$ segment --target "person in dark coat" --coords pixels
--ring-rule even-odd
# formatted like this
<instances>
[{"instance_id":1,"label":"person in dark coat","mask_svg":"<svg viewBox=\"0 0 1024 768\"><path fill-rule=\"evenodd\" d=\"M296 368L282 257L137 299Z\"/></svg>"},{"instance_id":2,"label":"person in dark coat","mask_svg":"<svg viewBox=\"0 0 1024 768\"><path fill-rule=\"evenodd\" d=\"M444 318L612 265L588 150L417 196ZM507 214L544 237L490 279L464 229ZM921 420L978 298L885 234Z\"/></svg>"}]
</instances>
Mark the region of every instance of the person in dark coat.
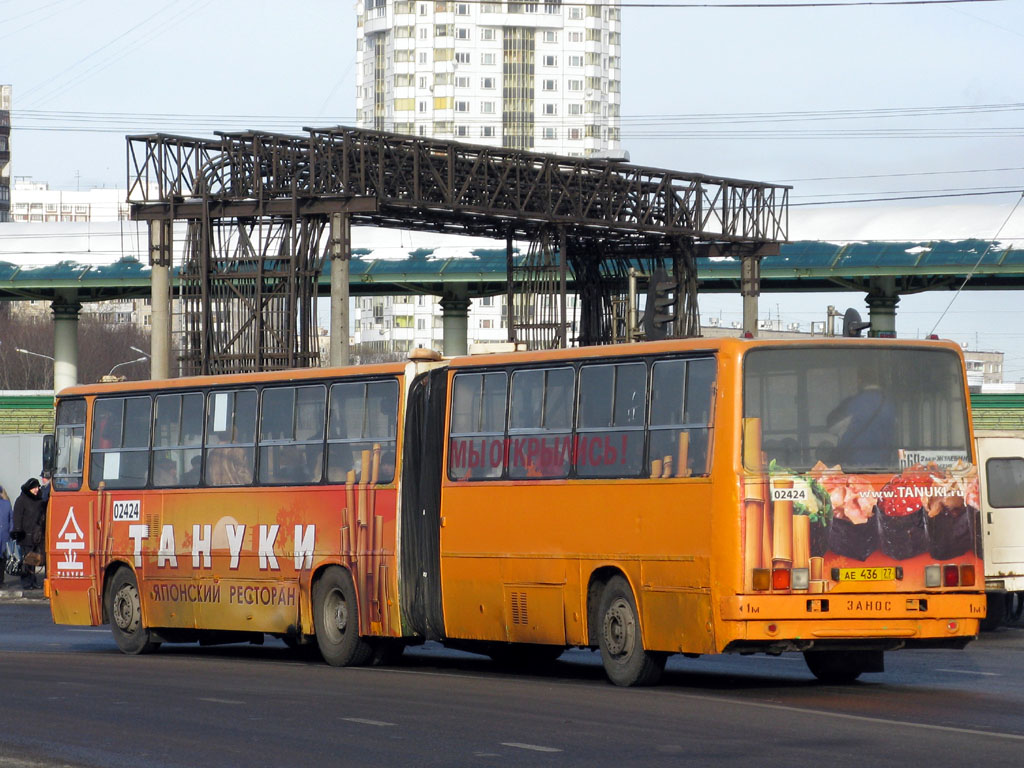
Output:
<instances>
[{"instance_id":1,"label":"person in dark coat","mask_svg":"<svg viewBox=\"0 0 1024 768\"><path fill-rule=\"evenodd\" d=\"M12 530L13 516L12 505L4 488L0 485L0 584L3 583L6 572L6 561L4 544L8 541Z\"/></svg>"},{"instance_id":2,"label":"person in dark coat","mask_svg":"<svg viewBox=\"0 0 1024 768\"><path fill-rule=\"evenodd\" d=\"M45 557L45 513L46 503L40 497L40 482L35 478L30 478L21 487L21 493L15 502L13 509L13 519L11 537L21 545L23 558L31 552L37 552L41 557ZM21 577L22 589L35 589L39 587L34 567L24 566Z\"/></svg>"}]
</instances>

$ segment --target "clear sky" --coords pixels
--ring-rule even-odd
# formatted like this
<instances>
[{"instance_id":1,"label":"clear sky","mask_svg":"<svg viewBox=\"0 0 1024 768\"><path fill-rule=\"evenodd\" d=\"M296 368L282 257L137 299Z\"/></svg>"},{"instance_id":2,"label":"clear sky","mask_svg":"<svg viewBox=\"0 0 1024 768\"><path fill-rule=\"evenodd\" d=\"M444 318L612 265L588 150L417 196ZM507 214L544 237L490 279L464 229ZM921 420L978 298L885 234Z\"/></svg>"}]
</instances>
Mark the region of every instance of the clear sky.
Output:
<instances>
[{"instance_id":1,"label":"clear sky","mask_svg":"<svg viewBox=\"0 0 1024 768\"><path fill-rule=\"evenodd\" d=\"M808 7L680 7L686 3L629 3L622 2L622 138L633 162L663 168L792 184L792 239L933 239L971 235L1024 243L1024 204L1004 227L1024 185L1024 0L981 2ZM125 185L125 133L167 132L210 137L214 130L261 129L294 133L309 125L354 124L355 3L318 0L0 0L0 83L13 84L12 173L65 189ZM1024 377L1023 298L1017 294L964 296L944 317L938 331L966 344L1007 350L1009 375ZM860 294L820 297L766 297L761 308L795 323L821 317L827 304L865 308ZM902 336L929 331L949 302L949 293L901 301L898 330ZM702 306L706 315L734 312L711 297ZM930 220L918 208L962 204L958 209L935 209ZM885 221L885 227L863 225L864 214ZM723 0L691 5L726 6Z\"/></svg>"}]
</instances>

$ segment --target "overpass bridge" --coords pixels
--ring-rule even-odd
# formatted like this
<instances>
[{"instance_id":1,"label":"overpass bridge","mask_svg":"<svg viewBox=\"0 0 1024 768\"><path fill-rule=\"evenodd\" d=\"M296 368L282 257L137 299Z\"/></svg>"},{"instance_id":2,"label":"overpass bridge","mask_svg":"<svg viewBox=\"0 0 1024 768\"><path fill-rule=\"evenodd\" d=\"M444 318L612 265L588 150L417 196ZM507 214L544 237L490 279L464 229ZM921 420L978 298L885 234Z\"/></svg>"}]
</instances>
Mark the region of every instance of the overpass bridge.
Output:
<instances>
[{"instance_id":1,"label":"overpass bridge","mask_svg":"<svg viewBox=\"0 0 1024 768\"><path fill-rule=\"evenodd\" d=\"M765 292L804 292L861 291L868 297L891 298L924 291L957 289L968 275L972 275L964 290L1024 290L1024 251L991 241L972 239L955 241L906 242L874 241L840 244L816 241L800 241L781 244L779 253L761 259L761 290ZM505 248L441 246L433 247L354 247L350 263L350 290L353 295L389 295L420 294L446 296L458 293L470 298L503 294L507 288L507 256ZM52 302L97 302L150 297L152 268L145 262L144 248L128 249L122 258L99 263L47 256L48 264L41 263L45 252L11 254L0 239L0 300L34 300ZM701 293L739 293L741 270L740 257L712 256L697 259L698 286ZM318 296L329 296L331 275L329 263L317 281ZM571 266L567 271L568 285L575 288L575 274ZM58 254L67 246L55 241L52 252ZM526 257L518 250L512 258L516 265ZM42 225L6 225L38 228Z\"/></svg>"},{"instance_id":2,"label":"overpass bridge","mask_svg":"<svg viewBox=\"0 0 1024 768\"><path fill-rule=\"evenodd\" d=\"M781 245L778 254L761 258L761 292L801 292L858 291L864 294L874 335L895 330L896 308L901 295L931 290L956 290L970 274L966 290L1024 289L1024 250L985 240L902 242L877 241L842 244L806 240ZM352 248L347 285L354 296L416 294L443 296L447 330L453 327L465 334L468 299L508 292L508 255L506 249L473 245L457 246L441 241L436 247L396 247L388 244ZM76 322L80 303L151 297L152 277L144 245L128 246L120 258L85 258L63 239L35 238L32 254L11 246L18 238L0 239L0 299L50 301L56 324ZM698 290L702 293L739 293L743 279L741 256L705 256L696 260ZM316 284L317 296L331 295L331 263L327 263ZM47 225L7 225L6 231L39 231ZM570 265L566 277L568 290L576 290L576 275ZM513 252L514 265L527 257L521 250ZM180 268L175 268L171 283L177 284ZM99 236L94 224L90 229L94 243Z\"/></svg>"}]
</instances>

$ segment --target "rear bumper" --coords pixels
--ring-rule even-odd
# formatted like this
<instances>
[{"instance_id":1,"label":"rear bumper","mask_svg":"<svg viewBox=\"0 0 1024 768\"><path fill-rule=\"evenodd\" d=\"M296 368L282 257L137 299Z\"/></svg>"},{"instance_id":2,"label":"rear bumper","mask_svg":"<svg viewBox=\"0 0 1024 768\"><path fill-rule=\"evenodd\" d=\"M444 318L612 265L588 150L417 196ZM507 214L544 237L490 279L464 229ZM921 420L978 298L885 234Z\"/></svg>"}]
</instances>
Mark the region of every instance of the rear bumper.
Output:
<instances>
[{"instance_id":1,"label":"rear bumper","mask_svg":"<svg viewBox=\"0 0 1024 768\"><path fill-rule=\"evenodd\" d=\"M980 621L986 614L986 598L983 592L974 593L930 594L831 593L810 595L731 596L721 602L720 646L724 652L777 652L814 648L873 649L890 650L904 647L961 648L978 634Z\"/></svg>"}]
</instances>

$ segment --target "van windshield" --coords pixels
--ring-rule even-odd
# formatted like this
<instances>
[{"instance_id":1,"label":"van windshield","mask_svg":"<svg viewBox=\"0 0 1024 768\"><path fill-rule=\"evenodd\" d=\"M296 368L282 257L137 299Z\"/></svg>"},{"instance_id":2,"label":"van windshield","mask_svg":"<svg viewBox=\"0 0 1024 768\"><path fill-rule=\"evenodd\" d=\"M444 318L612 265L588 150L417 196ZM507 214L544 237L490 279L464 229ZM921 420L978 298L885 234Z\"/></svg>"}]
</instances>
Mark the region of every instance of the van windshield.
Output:
<instances>
[{"instance_id":1,"label":"van windshield","mask_svg":"<svg viewBox=\"0 0 1024 768\"><path fill-rule=\"evenodd\" d=\"M762 458L782 468L804 472L821 463L830 467L840 466L844 472L896 472L913 465L933 461L946 466L970 459L967 413L959 356L947 349L852 347L757 348L747 353L744 364L744 418L759 420ZM749 465L751 451L744 451Z\"/></svg>"}]
</instances>

